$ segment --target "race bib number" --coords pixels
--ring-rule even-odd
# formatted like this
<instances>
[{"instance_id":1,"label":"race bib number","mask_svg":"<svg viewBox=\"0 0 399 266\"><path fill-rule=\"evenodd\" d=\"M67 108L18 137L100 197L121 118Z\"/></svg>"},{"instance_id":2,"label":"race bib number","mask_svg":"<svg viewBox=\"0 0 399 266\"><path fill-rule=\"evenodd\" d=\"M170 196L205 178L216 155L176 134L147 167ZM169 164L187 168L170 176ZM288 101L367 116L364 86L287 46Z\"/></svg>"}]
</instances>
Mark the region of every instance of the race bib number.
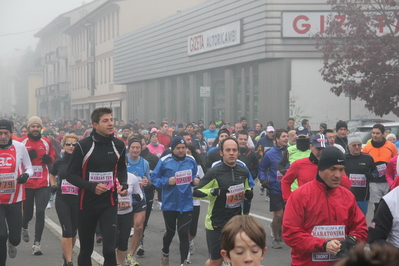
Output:
<instances>
[{"instance_id":1,"label":"race bib number","mask_svg":"<svg viewBox=\"0 0 399 266\"><path fill-rule=\"evenodd\" d=\"M207 142L209 147L213 147L212 146L215 140L215 138L208 138Z\"/></svg>"},{"instance_id":2,"label":"race bib number","mask_svg":"<svg viewBox=\"0 0 399 266\"><path fill-rule=\"evenodd\" d=\"M61 190L62 194L78 195L78 191L79 191L78 187L75 186L68 182L67 180L63 179L62 178L61 185Z\"/></svg>"},{"instance_id":3,"label":"race bib number","mask_svg":"<svg viewBox=\"0 0 399 266\"><path fill-rule=\"evenodd\" d=\"M349 179L351 183L352 187L366 187L366 176L363 174L350 174Z\"/></svg>"},{"instance_id":4,"label":"race bib number","mask_svg":"<svg viewBox=\"0 0 399 266\"><path fill-rule=\"evenodd\" d=\"M114 184L113 181L113 172L90 172L89 175L89 182L94 182L101 183L107 185L107 189L110 191Z\"/></svg>"},{"instance_id":5,"label":"race bib number","mask_svg":"<svg viewBox=\"0 0 399 266\"><path fill-rule=\"evenodd\" d=\"M190 170L182 170L184 171L180 171L176 172L175 176L176 178L176 185L184 185L188 184L192 182L192 171Z\"/></svg>"},{"instance_id":6,"label":"race bib number","mask_svg":"<svg viewBox=\"0 0 399 266\"><path fill-rule=\"evenodd\" d=\"M277 181L282 181L283 175L280 171L277 171Z\"/></svg>"},{"instance_id":7,"label":"race bib number","mask_svg":"<svg viewBox=\"0 0 399 266\"><path fill-rule=\"evenodd\" d=\"M10 194L15 192L16 185L15 174L13 173L3 173L5 174L0 174L0 194Z\"/></svg>"},{"instance_id":8,"label":"race bib number","mask_svg":"<svg viewBox=\"0 0 399 266\"><path fill-rule=\"evenodd\" d=\"M242 201L244 200L244 183L228 187L229 193L226 194L226 208L236 208L240 206Z\"/></svg>"},{"instance_id":9,"label":"race bib number","mask_svg":"<svg viewBox=\"0 0 399 266\"><path fill-rule=\"evenodd\" d=\"M326 240L333 240L333 239L341 241L345 239L345 225L328 225L324 226L316 226L314 227L312 232L312 236L320 238ZM333 261L338 260L338 258L326 252L315 252L313 253L312 254L312 261Z\"/></svg>"},{"instance_id":10,"label":"race bib number","mask_svg":"<svg viewBox=\"0 0 399 266\"><path fill-rule=\"evenodd\" d=\"M376 166L378 171L379 177L381 177L385 175L386 169L386 164L381 164Z\"/></svg>"},{"instance_id":11,"label":"race bib number","mask_svg":"<svg viewBox=\"0 0 399 266\"><path fill-rule=\"evenodd\" d=\"M31 178L35 178L37 179L42 178L43 174L43 167L39 165L40 166L33 166L33 170L34 172L32 176L29 177Z\"/></svg>"},{"instance_id":12,"label":"race bib number","mask_svg":"<svg viewBox=\"0 0 399 266\"><path fill-rule=\"evenodd\" d=\"M128 196L122 196L124 197L119 196L118 201L118 209L121 210L130 208L132 206L131 201L131 195L126 195Z\"/></svg>"}]
</instances>

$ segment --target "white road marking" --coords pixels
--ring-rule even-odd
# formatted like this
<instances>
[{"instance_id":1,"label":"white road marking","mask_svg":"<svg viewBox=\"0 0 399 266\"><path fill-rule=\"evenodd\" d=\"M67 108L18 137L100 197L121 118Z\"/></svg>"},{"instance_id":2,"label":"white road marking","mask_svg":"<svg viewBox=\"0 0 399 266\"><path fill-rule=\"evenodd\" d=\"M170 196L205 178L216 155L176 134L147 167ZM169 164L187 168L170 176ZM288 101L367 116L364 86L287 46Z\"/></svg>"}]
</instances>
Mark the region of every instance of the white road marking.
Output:
<instances>
[{"instance_id":1,"label":"white road marking","mask_svg":"<svg viewBox=\"0 0 399 266\"><path fill-rule=\"evenodd\" d=\"M45 223L46 221L47 225L54 229L61 237L62 235L62 230L60 226L53 221L47 216L45 218ZM104 263L104 259L100 254L93 250L93 252L91 258L95 261L100 265L103 265ZM80 244L79 239L76 239L76 241L75 246L80 249ZM93 240L94 242L94 239Z\"/></svg>"},{"instance_id":2,"label":"white road marking","mask_svg":"<svg viewBox=\"0 0 399 266\"><path fill-rule=\"evenodd\" d=\"M252 213L248 214L258 219L264 220L270 222L272 222L272 219L259 215ZM201 201L206 203L208 204L210 203L209 200L201 200Z\"/></svg>"}]
</instances>

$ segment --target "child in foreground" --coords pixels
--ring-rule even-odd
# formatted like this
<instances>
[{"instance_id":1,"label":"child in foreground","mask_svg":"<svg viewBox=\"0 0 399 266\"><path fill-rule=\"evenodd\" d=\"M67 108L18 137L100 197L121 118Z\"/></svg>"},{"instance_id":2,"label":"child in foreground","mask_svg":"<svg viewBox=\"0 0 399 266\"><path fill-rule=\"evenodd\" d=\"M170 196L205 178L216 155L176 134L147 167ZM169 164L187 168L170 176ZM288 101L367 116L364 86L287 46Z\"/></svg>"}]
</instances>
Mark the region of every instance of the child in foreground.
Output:
<instances>
[{"instance_id":1,"label":"child in foreground","mask_svg":"<svg viewBox=\"0 0 399 266\"><path fill-rule=\"evenodd\" d=\"M263 227L254 217L247 215L236 215L223 227L222 233L221 248L222 246L221 254L225 261L229 263L232 266L244 266L242 265L260 266L267 249L266 246L266 234Z\"/></svg>"}]
</instances>

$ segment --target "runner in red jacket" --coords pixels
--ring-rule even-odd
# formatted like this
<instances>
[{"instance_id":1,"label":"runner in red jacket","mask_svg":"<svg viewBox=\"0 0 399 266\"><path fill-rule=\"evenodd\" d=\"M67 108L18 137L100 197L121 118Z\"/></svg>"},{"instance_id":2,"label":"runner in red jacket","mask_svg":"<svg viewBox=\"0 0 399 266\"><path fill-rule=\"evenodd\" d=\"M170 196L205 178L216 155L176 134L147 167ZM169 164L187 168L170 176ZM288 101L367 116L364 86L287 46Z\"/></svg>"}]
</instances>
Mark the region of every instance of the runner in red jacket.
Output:
<instances>
[{"instance_id":1,"label":"runner in red jacket","mask_svg":"<svg viewBox=\"0 0 399 266\"><path fill-rule=\"evenodd\" d=\"M16 256L17 252L16 246L20 244L21 236L22 212L22 201L25 200L25 193L24 184L33 173L33 171L27 150L22 143L12 140L12 129L11 122L6 120L0 120L0 265L6 265L7 251L7 239L8 241L8 252L10 257L13 258Z\"/></svg>"},{"instance_id":2,"label":"runner in red jacket","mask_svg":"<svg viewBox=\"0 0 399 266\"><path fill-rule=\"evenodd\" d=\"M334 264L336 260L344 254L358 242L364 242L367 237L367 226L365 217L358 207L354 196L351 192L340 185L344 171L345 158L342 152L334 147L328 147L323 152L320 158L318 168L318 174L316 179L302 186L293 192L286 205L283 221L283 235L285 243L292 248L291 254L292 260L291 265L298 266L309 266L313 265L320 266L329 266Z\"/></svg>"},{"instance_id":3,"label":"runner in red jacket","mask_svg":"<svg viewBox=\"0 0 399 266\"><path fill-rule=\"evenodd\" d=\"M287 172L284 176L281 183L283 200L286 202L291 194L292 193L291 189L291 185L296 178L298 181L298 187L299 187L315 179L317 175L317 171L319 159L322 152L318 150L319 148L312 145L311 149L311 153L309 157L297 160L291 165ZM342 176L341 186L346 187L344 188L351 189L351 184L347 175L344 173L343 178Z\"/></svg>"},{"instance_id":4,"label":"runner in red jacket","mask_svg":"<svg viewBox=\"0 0 399 266\"><path fill-rule=\"evenodd\" d=\"M40 243L44 227L45 210L50 197L49 178L49 172L48 165L51 165L55 159L55 151L49 140L41 136L42 125L42 121L38 116L33 116L28 121L28 135L19 139L26 147L33 166L34 173L25 185L26 193L26 200L23 206L23 218L22 229L23 239L25 242L29 242L30 238L28 230L28 224L33 217L34 203L36 204L36 219L34 244L32 247L32 253L35 255L42 255Z\"/></svg>"}]
</instances>

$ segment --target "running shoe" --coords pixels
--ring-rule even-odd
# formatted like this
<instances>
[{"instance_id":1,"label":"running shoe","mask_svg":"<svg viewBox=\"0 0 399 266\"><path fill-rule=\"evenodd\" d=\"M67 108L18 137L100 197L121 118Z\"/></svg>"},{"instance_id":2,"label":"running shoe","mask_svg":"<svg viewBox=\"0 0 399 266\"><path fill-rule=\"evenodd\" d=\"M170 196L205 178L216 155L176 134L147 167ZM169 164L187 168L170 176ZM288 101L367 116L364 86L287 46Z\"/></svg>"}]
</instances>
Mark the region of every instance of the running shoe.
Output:
<instances>
[{"instance_id":1,"label":"running shoe","mask_svg":"<svg viewBox=\"0 0 399 266\"><path fill-rule=\"evenodd\" d=\"M69 263L65 264L65 266L73 266L73 262L67 262Z\"/></svg>"},{"instance_id":2,"label":"running shoe","mask_svg":"<svg viewBox=\"0 0 399 266\"><path fill-rule=\"evenodd\" d=\"M187 258L187 263L190 264L191 264L191 256L189 251Z\"/></svg>"},{"instance_id":3,"label":"running shoe","mask_svg":"<svg viewBox=\"0 0 399 266\"><path fill-rule=\"evenodd\" d=\"M143 242L141 242L137 250L137 255L139 256L143 256L145 255L145 251L143 246Z\"/></svg>"},{"instance_id":4,"label":"running shoe","mask_svg":"<svg viewBox=\"0 0 399 266\"><path fill-rule=\"evenodd\" d=\"M51 201L49 201L46 207L46 209L51 209Z\"/></svg>"},{"instance_id":5,"label":"running shoe","mask_svg":"<svg viewBox=\"0 0 399 266\"><path fill-rule=\"evenodd\" d=\"M8 253L10 258L15 258L17 254L17 248L13 245L9 243L8 244Z\"/></svg>"},{"instance_id":6,"label":"running shoe","mask_svg":"<svg viewBox=\"0 0 399 266\"><path fill-rule=\"evenodd\" d=\"M169 266L169 256L162 256L160 264L160 266Z\"/></svg>"},{"instance_id":7,"label":"running shoe","mask_svg":"<svg viewBox=\"0 0 399 266\"><path fill-rule=\"evenodd\" d=\"M27 229L22 229L22 237L24 242L28 242L30 241L30 237L29 233Z\"/></svg>"},{"instance_id":8,"label":"running shoe","mask_svg":"<svg viewBox=\"0 0 399 266\"><path fill-rule=\"evenodd\" d=\"M282 249L282 247L280 239L274 239L272 243L272 248L275 249Z\"/></svg>"},{"instance_id":9,"label":"running shoe","mask_svg":"<svg viewBox=\"0 0 399 266\"><path fill-rule=\"evenodd\" d=\"M190 255L194 255L195 251L195 248L193 240L192 239L189 243L189 249Z\"/></svg>"},{"instance_id":10,"label":"running shoe","mask_svg":"<svg viewBox=\"0 0 399 266\"><path fill-rule=\"evenodd\" d=\"M134 233L134 227L132 227L130 233L130 237L132 237Z\"/></svg>"},{"instance_id":11,"label":"running shoe","mask_svg":"<svg viewBox=\"0 0 399 266\"><path fill-rule=\"evenodd\" d=\"M186 259L183 263L183 264L180 265L182 266L188 266L188 261Z\"/></svg>"},{"instance_id":12,"label":"running shoe","mask_svg":"<svg viewBox=\"0 0 399 266\"><path fill-rule=\"evenodd\" d=\"M40 243L36 241L32 247L32 254L35 255L41 255L43 254L41 248Z\"/></svg>"},{"instance_id":13,"label":"running shoe","mask_svg":"<svg viewBox=\"0 0 399 266\"><path fill-rule=\"evenodd\" d=\"M136 260L135 257L130 254L128 254L126 258L125 265L130 266L139 266L139 264Z\"/></svg>"}]
</instances>

